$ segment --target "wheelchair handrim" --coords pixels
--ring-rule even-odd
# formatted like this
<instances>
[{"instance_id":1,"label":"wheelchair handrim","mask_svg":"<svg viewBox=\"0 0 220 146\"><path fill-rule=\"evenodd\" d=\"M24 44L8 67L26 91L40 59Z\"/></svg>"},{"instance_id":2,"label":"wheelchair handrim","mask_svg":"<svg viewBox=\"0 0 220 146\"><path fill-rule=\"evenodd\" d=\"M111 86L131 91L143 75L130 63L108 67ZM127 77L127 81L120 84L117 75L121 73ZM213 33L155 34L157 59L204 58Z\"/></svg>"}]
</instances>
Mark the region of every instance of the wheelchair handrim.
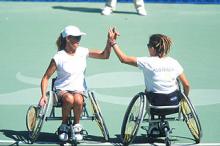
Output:
<instances>
[{"instance_id":1,"label":"wheelchair handrim","mask_svg":"<svg viewBox=\"0 0 220 146\"><path fill-rule=\"evenodd\" d=\"M190 103L187 98L186 100L186 98L182 100L181 109L184 116L184 118L189 129L194 138L195 138L197 144L198 143L200 142L200 139L202 135L201 126L197 115L194 108Z\"/></svg>"},{"instance_id":2,"label":"wheelchair handrim","mask_svg":"<svg viewBox=\"0 0 220 146\"><path fill-rule=\"evenodd\" d=\"M30 132L34 130L36 125L37 117L37 110L35 106L30 106L28 109L26 116L26 126L28 131Z\"/></svg>"},{"instance_id":3,"label":"wheelchair handrim","mask_svg":"<svg viewBox=\"0 0 220 146\"><path fill-rule=\"evenodd\" d=\"M105 140L108 141L109 139L109 133L107 129L107 127L102 116L101 111L94 97L94 95L95 94L91 93L89 95L91 103L92 109L93 112L95 117L95 121L96 121L103 135Z\"/></svg>"},{"instance_id":4,"label":"wheelchair handrim","mask_svg":"<svg viewBox=\"0 0 220 146\"><path fill-rule=\"evenodd\" d=\"M140 93L135 96L134 97L131 101L126 111L123 121L121 132L122 140L124 144L128 144L132 142L134 139L138 131L139 127L143 120L144 112L146 105L146 100L144 96ZM131 113L131 110L132 112L134 105L138 102L136 102L139 97L140 97L139 104L140 105L135 107L139 107L137 111L137 117L136 115L137 120L133 121L135 123L130 123L133 117L134 120L134 115L130 115L134 113ZM129 124L133 124L129 126L128 124ZM128 122L128 120L130 120L129 123Z\"/></svg>"}]
</instances>

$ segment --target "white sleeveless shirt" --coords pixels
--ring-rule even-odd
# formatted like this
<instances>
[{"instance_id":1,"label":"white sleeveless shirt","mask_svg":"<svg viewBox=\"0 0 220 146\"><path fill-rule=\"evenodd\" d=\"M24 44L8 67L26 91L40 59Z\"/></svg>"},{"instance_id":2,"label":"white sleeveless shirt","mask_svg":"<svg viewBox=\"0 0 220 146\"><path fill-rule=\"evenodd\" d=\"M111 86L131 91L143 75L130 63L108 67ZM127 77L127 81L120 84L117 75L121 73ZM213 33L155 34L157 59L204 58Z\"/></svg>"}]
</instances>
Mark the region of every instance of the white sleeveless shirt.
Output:
<instances>
[{"instance_id":1,"label":"white sleeveless shirt","mask_svg":"<svg viewBox=\"0 0 220 146\"><path fill-rule=\"evenodd\" d=\"M64 50L58 51L53 58L55 60L57 68L57 76L56 80L54 84L55 89L65 90L72 91L85 91L87 87L86 86L85 78L86 62L88 55L89 51L88 48L80 47L78 47L74 55L70 55Z\"/></svg>"}]
</instances>

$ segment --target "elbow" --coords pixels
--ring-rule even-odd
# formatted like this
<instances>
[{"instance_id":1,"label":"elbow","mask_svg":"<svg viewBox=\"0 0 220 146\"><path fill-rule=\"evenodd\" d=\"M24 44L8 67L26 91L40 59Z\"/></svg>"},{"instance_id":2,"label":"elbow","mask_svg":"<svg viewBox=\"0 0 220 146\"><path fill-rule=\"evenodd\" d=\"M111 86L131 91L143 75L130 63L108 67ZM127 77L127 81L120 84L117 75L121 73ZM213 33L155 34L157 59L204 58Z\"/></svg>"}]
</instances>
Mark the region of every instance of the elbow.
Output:
<instances>
[{"instance_id":1,"label":"elbow","mask_svg":"<svg viewBox=\"0 0 220 146\"><path fill-rule=\"evenodd\" d=\"M104 50L101 54L102 58L101 56L101 59L109 59L110 57L110 52L106 53Z\"/></svg>"},{"instance_id":2,"label":"elbow","mask_svg":"<svg viewBox=\"0 0 220 146\"><path fill-rule=\"evenodd\" d=\"M188 84L186 84L185 87L189 92L190 89L190 85Z\"/></svg>"},{"instance_id":3,"label":"elbow","mask_svg":"<svg viewBox=\"0 0 220 146\"><path fill-rule=\"evenodd\" d=\"M128 64L127 63L126 59L120 58L119 57L120 62L124 64Z\"/></svg>"},{"instance_id":4,"label":"elbow","mask_svg":"<svg viewBox=\"0 0 220 146\"><path fill-rule=\"evenodd\" d=\"M187 97L189 94L190 89L190 85L189 84L185 84L184 87L184 92Z\"/></svg>"},{"instance_id":5,"label":"elbow","mask_svg":"<svg viewBox=\"0 0 220 146\"><path fill-rule=\"evenodd\" d=\"M45 74L42 78L41 80L41 84L45 82L49 82L48 81L50 78L51 77Z\"/></svg>"},{"instance_id":6,"label":"elbow","mask_svg":"<svg viewBox=\"0 0 220 146\"><path fill-rule=\"evenodd\" d=\"M103 58L105 59L109 59L110 57L110 55L107 55Z\"/></svg>"},{"instance_id":7,"label":"elbow","mask_svg":"<svg viewBox=\"0 0 220 146\"><path fill-rule=\"evenodd\" d=\"M110 56L104 56L100 59L109 59Z\"/></svg>"},{"instance_id":8,"label":"elbow","mask_svg":"<svg viewBox=\"0 0 220 146\"><path fill-rule=\"evenodd\" d=\"M184 88L188 90L190 90L190 86L189 82L187 82L184 84Z\"/></svg>"}]
</instances>

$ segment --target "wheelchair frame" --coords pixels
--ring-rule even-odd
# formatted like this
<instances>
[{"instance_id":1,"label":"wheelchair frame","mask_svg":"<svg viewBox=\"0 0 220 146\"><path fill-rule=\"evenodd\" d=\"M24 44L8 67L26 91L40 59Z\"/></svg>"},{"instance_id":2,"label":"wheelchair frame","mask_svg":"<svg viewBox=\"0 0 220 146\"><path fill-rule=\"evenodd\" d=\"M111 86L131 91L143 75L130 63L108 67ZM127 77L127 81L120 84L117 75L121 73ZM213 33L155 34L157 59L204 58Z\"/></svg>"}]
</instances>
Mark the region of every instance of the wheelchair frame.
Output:
<instances>
[{"instance_id":1,"label":"wheelchair frame","mask_svg":"<svg viewBox=\"0 0 220 146\"><path fill-rule=\"evenodd\" d=\"M35 142L37 139L39 135L44 122L46 121L55 120L62 120L62 117L55 114L55 110L62 107L60 102L58 102L58 99L56 94L53 90L53 80L52 83L52 91L47 91L48 102L44 107L34 106L36 105L31 105L28 109L26 116L26 126L29 133L29 139L31 143ZM86 107L86 102L84 101L83 107L83 111L81 115L80 120L95 120L97 123L104 137L105 141L109 141L109 133L106 125L104 120L99 106L96 100L94 92L87 90L87 95L83 95L85 100L89 99L92 109L92 115L89 115L89 113ZM69 141L75 143L73 128L72 128L74 121L74 117L71 110L68 121L68 123L70 126L71 132L70 130L71 135Z\"/></svg>"},{"instance_id":2,"label":"wheelchair frame","mask_svg":"<svg viewBox=\"0 0 220 146\"><path fill-rule=\"evenodd\" d=\"M169 121L185 121L191 133L194 138L196 143L199 143L201 139L202 135L202 131L200 122L195 110L195 109L191 102L189 98L179 91L180 92L182 97L180 102L179 105L169 106L155 106L151 105L148 101L147 96L144 92L141 92L135 95L128 106L123 121L121 129L121 133L122 143L125 145L129 145L135 138L142 122L154 123L158 124L158 126L160 133L159 135L153 135L148 126L148 129L143 126L141 128L147 131L147 137L151 140L152 140L159 137L164 137L164 142L167 146L171 146L170 133L172 133L173 128L172 130L169 126ZM150 112L154 110L157 111L172 110L166 114L152 113ZM169 117L165 117L168 116L169 114Z\"/></svg>"}]
</instances>

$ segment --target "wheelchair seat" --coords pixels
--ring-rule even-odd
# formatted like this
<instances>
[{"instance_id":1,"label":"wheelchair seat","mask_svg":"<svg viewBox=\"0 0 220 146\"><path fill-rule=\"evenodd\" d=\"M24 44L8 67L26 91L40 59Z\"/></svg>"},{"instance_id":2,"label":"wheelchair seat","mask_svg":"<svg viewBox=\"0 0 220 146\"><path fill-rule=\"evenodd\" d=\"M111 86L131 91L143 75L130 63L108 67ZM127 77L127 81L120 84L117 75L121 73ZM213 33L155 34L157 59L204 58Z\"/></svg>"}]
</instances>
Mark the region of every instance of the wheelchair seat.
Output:
<instances>
[{"instance_id":1,"label":"wheelchair seat","mask_svg":"<svg viewBox=\"0 0 220 146\"><path fill-rule=\"evenodd\" d=\"M177 113L179 112L180 108L180 99L178 95L179 95L179 91L175 91L169 94L165 94L149 92L146 92L146 94L149 104L149 110L151 115L156 115L163 116L172 114Z\"/></svg>"},{"instance_id":2,"label":"wheelchair seat","mask_svg":"<svg viewBox=\"0 0 220 146\"><path fill-rule=\"evenodd\" d=\"M150 113L152 115L164 116L174 114L179 112L180 108L180 104L176 105L168 106L154 106L150 104L149 103Z\"/></svg>"}]
</instances>

